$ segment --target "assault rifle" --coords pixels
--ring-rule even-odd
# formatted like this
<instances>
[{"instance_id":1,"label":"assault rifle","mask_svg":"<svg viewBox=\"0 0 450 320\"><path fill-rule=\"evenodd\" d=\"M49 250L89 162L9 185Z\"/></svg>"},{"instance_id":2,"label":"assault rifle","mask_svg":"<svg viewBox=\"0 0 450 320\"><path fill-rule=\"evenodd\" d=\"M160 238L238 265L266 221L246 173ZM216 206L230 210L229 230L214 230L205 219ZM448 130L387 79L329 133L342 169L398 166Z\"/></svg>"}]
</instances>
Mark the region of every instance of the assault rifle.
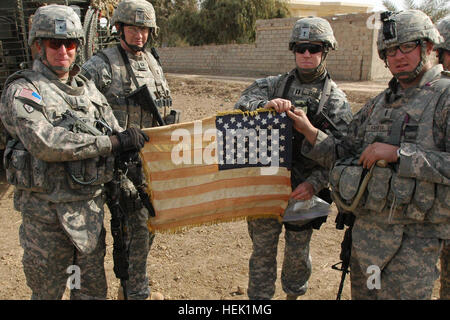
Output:
<instances>
[{"instance_id":1,"label":"assault rifle","mask_svg":"<svg viewBox=\"0 0 450 320\"><path fill-rule=\"evenodd\" d=\"M125 97L134 101L143 108L149 110L152 114L154 118L157 122L161 126L167 125L166 124L158 110L157 106L154 100L151 95L149 90L146 83L135 90Z\"/></svg>"},{"instance_id":2,"label":"assault rifle","mask_svg":"<svg viewBox=\"0 0 450 320\"><path fill-rule=\"evenodd\" d=\"M335 220L336 224L336 229L343 230L345 225L348 229L345 231L344 238L341 244L340 261L332 266L332 269L337 270L342 272L341 279L337 295L336 300L340 300L346 276L350 272L349 269L351 253L352 239L352 230L354 223L355 217L352 213L344 212L339 212Z\"/></svg>"},{"instance_id":3,"label":"assault rifle","mask_svg":"<svg viewBox=\"0 0 450 320\"><path fill-rule=\"evenodd\" d=\"M117 156L115 160L113 179L104 186L106 187L107 205L111 214L110 226L111 228L111 234L113 238L113 259L114 265L113 269L116 276L120 280L124 298L127 301L127 287L126 282L129 278L129 274L128 272L129 266L128 243L128 216L121 206L120 201L120 189L122 172L120 168Z\"/></svg>"},{"instance_id":4,"label":"assault rifle","mask_svg":"<svg viewBox=\"0 0 450 320\"><path fill-rule=\"evenodd\" d=\"M98 127L106 129L108 135L112 133L112 129L102 120L95 120L94 122L95 126L92 125L84 121L80 118L71 110L67 109L61 116L63 117L54 125L65 128L70 131L75 132L81 132L90 134L96 136L105 135Z\"/></svg>"}]
</instances>

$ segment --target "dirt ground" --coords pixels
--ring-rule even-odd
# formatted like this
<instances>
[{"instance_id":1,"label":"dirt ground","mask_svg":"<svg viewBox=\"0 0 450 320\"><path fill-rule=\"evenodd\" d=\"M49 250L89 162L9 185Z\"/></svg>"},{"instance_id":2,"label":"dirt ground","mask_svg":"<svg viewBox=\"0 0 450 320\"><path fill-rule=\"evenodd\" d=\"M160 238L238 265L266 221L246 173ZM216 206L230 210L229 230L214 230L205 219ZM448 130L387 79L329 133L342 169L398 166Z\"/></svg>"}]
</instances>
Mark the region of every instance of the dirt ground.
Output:
<instances>
[{"instance_id":1,"label":"dirt ground","mask_svg":"<svg viewBox=\"0 0 450 320\"><path fill-rule=\"evenodd\" d=\"M251 252L251 241L247 232L247 225L245 220L200 227L194 227L176 234L157 234L148 259L148 271L152 290L160 292L168 299L175 300L236 300L247 299L246 290L248 282L248 262ZM194 76L169 74L168 79L173 94L174 106L183 111L183 122L198 119L213 115L218 111L230 110L242 91L251 83L252 79L223 78L207 76ZM21 261L23 251L19 244L18 231L21 221L20 214L14 210L12 204L13 188L2 179L0 183L0 300L13 300L30 299L31 292L26 283ZM344 231L336 229L334 221L336 216L334 211L320 230L315 230L311 242L312 272L307 293L300 299L309 300L335 300L341 275L338 271L332 270L331 266L339 261L340 244ZM386 81L361 83L337 82L346 93L354 111L358 110L368 98L374 96L386 86ZM108 231L105 265L108 283L108 299L116 299L119 282L113 273L112 250L112 239L109 233L109 213L104 220ZM278 254L278 276L274 299L279 300L285 298L280 282L282 256L284 249L284 233L281 233ZM347 300L351 298L348 277L341 298ZM437 280L432 298L438 298L439 283ZM68 299L68 289L64 297Z\"/></svg>"}]
</instances>

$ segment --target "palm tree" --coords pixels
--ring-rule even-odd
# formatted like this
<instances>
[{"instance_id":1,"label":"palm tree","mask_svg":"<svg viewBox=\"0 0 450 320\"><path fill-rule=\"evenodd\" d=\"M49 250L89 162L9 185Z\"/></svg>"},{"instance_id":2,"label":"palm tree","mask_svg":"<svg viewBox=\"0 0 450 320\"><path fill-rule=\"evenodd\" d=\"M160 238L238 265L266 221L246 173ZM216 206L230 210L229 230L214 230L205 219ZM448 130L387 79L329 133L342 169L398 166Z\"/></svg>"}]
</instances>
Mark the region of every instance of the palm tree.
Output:
<instances>
[{"instance_id":1,"label":"palm tree","mask_svg":"<svg viewBox=\"0 0 450 320\"><path fill-rule=\"evenodd\" d=\"M394 0L383 0L383 4L388 10L393 11L398 11L408 9L415 9L420 10L427 14L431 19L435 23L444 17L450 14L450 2L447 0L419 0L421 1L413 0L400 0L402 1Z\"/></svg>"}]
</instances>

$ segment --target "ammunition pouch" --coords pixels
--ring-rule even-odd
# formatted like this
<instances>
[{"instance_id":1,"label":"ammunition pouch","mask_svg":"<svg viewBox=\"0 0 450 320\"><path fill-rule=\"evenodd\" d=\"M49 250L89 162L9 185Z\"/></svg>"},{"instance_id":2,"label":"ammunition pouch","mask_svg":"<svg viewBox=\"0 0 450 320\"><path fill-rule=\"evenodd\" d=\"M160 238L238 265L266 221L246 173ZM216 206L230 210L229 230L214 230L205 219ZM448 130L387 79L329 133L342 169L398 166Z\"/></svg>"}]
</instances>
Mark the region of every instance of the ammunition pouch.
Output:
<instances>
[{"instance_id":1,"label":"ammunition pouch","mask_svg":"<svg viewBox=\"0 0 450 320\"><path fill-rule=\"evenodd\" d=\"M97 157L83 160L66 162L66 172L68 176L68 183L70 188L74 190L87 189L86 186L99 186L112 180L114 169L114 157L110 156L111 157Z\"/></svg>"},{"instance_id":2,"label":"ammunition pouch","mask_svg":"<svg viewBox=\"0 0 450 320\"><path fill-rule=\"evenodd\" d=\"M423 223L448 223L450 219L450 186L412 178L400 177L392 167L375 165L368 172L357 165L357 159L349 159L342 161L338 161L330 173L330 183L332 187L332 196L338 208L345 212L353 212L356 216L371 211L387 217L389 223L396 224Z\"/></svg>"},{"instance_id":3,"label":"ammunition pouch","mask_svg":"<svg viewBox=\"0 0 450 320\"><path fill-rule=\"evenodd\" d=\"M3 159L7 182L19 189L24 189L36 192L49 193L53 188L53 182L49 179L47 174L48 166L46 162L36 158L33 156L26 150L21 142L16 140L9 140L7 143Z\"/></svg>"},{"instance_id":4,"label":"ammunition pouch","mask_svg":"<svg viewBox=\"0 0 450 320\"><path fill-rule=\"evenodd\" d=\"M392 169L389 167L382 167L378 165L374 165L369 171L364 169L358 162L358 158L349 158L336 163L330 173L330 183L332 187L332 197L339 209L345 212L359 213L354 211L358 208L380 212L385 206L387 201L387 197L389 189L389 184L392 174Z\"/></svg>"}]
</instances>

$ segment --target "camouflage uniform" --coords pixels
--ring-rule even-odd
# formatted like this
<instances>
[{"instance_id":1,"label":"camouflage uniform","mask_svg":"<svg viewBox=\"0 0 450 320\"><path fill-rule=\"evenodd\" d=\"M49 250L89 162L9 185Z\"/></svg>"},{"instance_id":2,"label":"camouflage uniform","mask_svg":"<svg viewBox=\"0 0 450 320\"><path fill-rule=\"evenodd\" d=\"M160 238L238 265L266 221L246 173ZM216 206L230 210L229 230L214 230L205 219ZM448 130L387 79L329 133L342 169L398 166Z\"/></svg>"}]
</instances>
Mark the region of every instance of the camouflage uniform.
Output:
<instances>
[{"instance_id":1,"label":"camouflage uniform","mask_svg":"<svg viewBox=\"0 0 450 320\"><path fill-rule=\"evenodd\" d=\"M441 284L440 293L440 299L450 300L450 243L447 241L444 245L441 255L440 261L441 263L441 276L440 280ZM444 37L444 42L436 46L439 52L439 56L441 57L443 53L440 51L446 50L450 52L450 16L447 16L438 23L437 27L440 33ZM447 76L450 76L450 70L446 70L447 72ZM440 60L441 64L444 61Z\"/></svg>"},{"instance_id":2,"label":"camouflage uniform","mask_svg":"<svg viewBox=\"0 0 450 320\"><path fill-rule=\"evenodd\" d=\"M105 234L103 226L104 207L103 184L112 178L114 159L111 155L112 146L108 135L96 136L59 125L65 111L70 110L91 125L97 120L102 120L115 130L122 131L106 100L91 82L76 74L76 68L72 69L68 83L61 82L54 72L40 60L35 60L32 69L17 72L7 80L1 99L0 116L10 136L5 152L6 181L15 186L14 208L22 213L22 223L20 227L20 243L24 250L23 259L24 270L28 286L32 289L32 299L61 299L69 276L65 269L76 264L81 270L81 290L71 290L71 299L105 299L107 288L103 264L105 251ZM83 41L81 21L73 10L67 6L52 5L39 8L36 12L29 40L30 45L38 38L76 38ZM93 182L88 185L78 184L75 179L89 181L93 178ZM54 27L59 27L57 35Z\"/></svg>"},{"instance_id":3,"label":"camouflage uniform","mask_svg":"<svg viewBox=\"0 0 450 320\"><path fill-rule=\"evenodd\" d=\"M449 169L450 165L449 111L450 99L449 88L450 80L442 75L442 65L437 65L425 72L416 87L403 89L395 77L391 80L387 89L370 101L356 114L345 139L338 141L320 130L314 147L305 142L302 149L303 154L332 169L330 173L330 182L335 200L352 202L365 171L357 163L360 154L370 144L376 141L400 146L399 161L386 167L374 166L367 188L354 213L356 217L353 229L350 267L351 271L352 299L430 299L434 283L438 276L436 265L443 239L450 239ZM427 16L420 11L408 10L393 15L385 23L396 22L397 40L385 39L387 35L380 31L378 45L380 57L386 59L384 48L423 38L436 44L441 41L438 33ZM371 265L381 271L379 288L368 285L372 279Z\"/></svg>"},{"instance_id":4,"label":"camouflage uniform","mask_svg":"<svg viewBox=\"0 0 450 320\"><path fill-rule=\"evenodd\" d=\"M297 68L286 74L257 80L243 92L235 107L244 110L254 110L263 106L269 101L276 98L282 98L290 100L294 106L308 104L308 116L312 117L316 114L322 99L327 99L322 109L332 120L341 131L345 131L352 118L351 112L345 95L330 78L325 68L318 67L319 72L314 72L320 76L308 82L300 78L302 71ZM279 238L283 225L275 219L257 219L248 221L248 231L253 243L253 250L249 263L249 276L248 295L250 299L271 299L275 291L275 283L277 275L277 249ZM320 227L320 221L313 221L313 223L300 227L294 223L284 223L285 229L285 248L281 279L283 290L290 296L299 296L305 294L307 287L307 282L311 273L311 261L309 251L309 246L313 227ZM314 161L301 156L300 147L304 136L295 132L293 143L293 163L291 183L293 189L303 182L309 182L317 193L328 186L328 172ZM319 41L334 49L336 44L331 27L326 20L319 18L305 18L297 21L294 27L290 44L290 50L294 47L296 42L301 40L312 41ZM307 36L302 38L299 31L307 29L309 33ZM324 92L324 87L329 85L329 92Z\"/></svg>"},{"instance_id":5,"label":"camouflage uniform","mask_svg":"<svg viewBox=\"0 0 450 320\"><path fill-rule=\"evenodd\" d=\"M101 51L83 64L83 73L94 81L98 89L104 94L112 108L117 119L122 127L127 128L131 127L144 128L152 127L155 123L151 112L134 103L131 99L127 99L126 96L136 90L136 86L126 68L123 60L119 51L119 47L115 46ZM155 235L148 230L147 223L149 213L136 196L132 196L131 202L135 202L129 214L129 223L131 239L129 250L129 273L130 277L127 283L128 299L146 299L150 295L149 280L147 274L147 258ZM125 50L130 62L131 68L135 75L139 86L147 85L156 103L164 106L163 115L168 115L168 107L171 103L170 91L161 66L155 56L147 50L143 50L141 55L135 55ZM154 10L151 4L142 0L126 0L121 2L114 12L113 24L122 23L130 25L150 27L149 37L156 34L157 29ZM125 180L126 187L132 195L136 195L136 189L129 180ZM144 12L144 16L139 15Z\"/></svg>"}]
</instances>

